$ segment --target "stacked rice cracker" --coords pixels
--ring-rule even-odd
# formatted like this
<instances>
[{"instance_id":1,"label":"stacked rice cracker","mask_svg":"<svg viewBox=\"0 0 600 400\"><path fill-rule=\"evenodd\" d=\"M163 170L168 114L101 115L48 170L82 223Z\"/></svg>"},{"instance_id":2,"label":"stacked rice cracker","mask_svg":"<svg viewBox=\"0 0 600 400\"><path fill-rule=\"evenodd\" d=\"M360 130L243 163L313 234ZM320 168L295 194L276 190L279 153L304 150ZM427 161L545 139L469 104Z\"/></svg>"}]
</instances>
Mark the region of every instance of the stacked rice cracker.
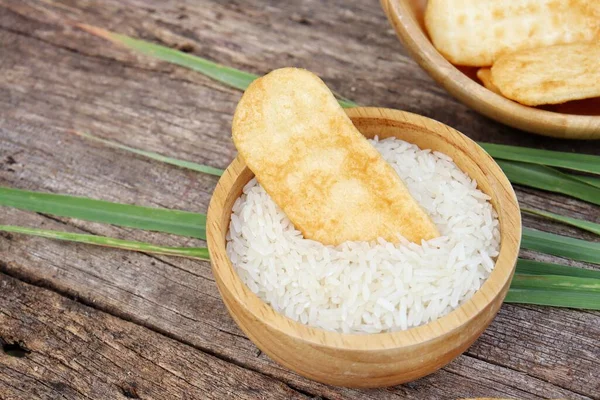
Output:
<instances>
[{"instance_id":1,"label":"stacked rice cracker","mask_svg":"<svg viewBox=\"0 0 600 400\"><path fill-rule=\"evenodd\" d=\"M529 106L564 103L568 101L600 97L600 0L429 0L425 16L425 24L434 46L447 59L455 65L479 67L477 76L487 88L510 99Z\"/></svg>"}]
</instances>

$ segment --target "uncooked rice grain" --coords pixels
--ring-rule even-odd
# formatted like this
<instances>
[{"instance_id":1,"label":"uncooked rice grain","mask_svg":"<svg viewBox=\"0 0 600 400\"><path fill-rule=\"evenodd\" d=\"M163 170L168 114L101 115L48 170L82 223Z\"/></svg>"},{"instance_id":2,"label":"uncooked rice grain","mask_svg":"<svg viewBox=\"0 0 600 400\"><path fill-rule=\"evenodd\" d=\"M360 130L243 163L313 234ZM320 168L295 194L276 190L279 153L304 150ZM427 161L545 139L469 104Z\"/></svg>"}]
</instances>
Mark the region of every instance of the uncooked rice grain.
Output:
<instances>
[{"instance_id":1,"label":"uncooked rice grain","mask_svg":"<svg viewBox=\"0 0 600 400\"><path fill-rule=\"evenodd\" d=\"M446 154L420 149L415 145L393 138L370 141L398 173L413 196L432 218L442 236L416 245L403 239L397 245L380 239L373 242L347 242L335 247L305 239L254 178L245 187L241 196L235 202L227 239L227 253L241 279L251 290L277 311L292 319L314 327L346 333L375 333L402 330L427 323L448 313L472 296L489 276L499 251L500 239L498 220L487 195L477 189L477 183L460 170Z\"/></svg>"}]
</instances>

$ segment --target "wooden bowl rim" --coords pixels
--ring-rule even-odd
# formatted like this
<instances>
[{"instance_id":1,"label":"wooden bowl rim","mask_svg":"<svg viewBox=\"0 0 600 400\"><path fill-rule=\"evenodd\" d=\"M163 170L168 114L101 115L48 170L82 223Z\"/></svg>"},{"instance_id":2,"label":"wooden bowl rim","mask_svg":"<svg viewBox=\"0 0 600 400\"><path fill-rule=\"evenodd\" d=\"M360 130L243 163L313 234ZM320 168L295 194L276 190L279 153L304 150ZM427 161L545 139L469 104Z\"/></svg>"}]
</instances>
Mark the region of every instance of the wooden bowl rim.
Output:
<instances>
[{"instance_id":1,"label":"wooden bowl rim","mask_svg":"<svg viewBox=\"0 0 600 400\"><path fill-rule=\"evenodd\" d=\"M231 214L231 209L225 210L223 206L234 187L236 180L245 173L253 174L249 171L242 158L238 155L228 167L216 186L207 214L207 240L214 276L219 282L226 277L231 277L230 284L219 285L219 290L227 290L240 306L255 318L272 329L306 343L333 349L368 351L377 351L418 346L454 332L474 319L485 310L511 281L514 271L520 245L521 233L521 221L519 208L516 196L508 180L498 165L480 146L458 131L440 122L412 113L389 109L361 107L345 110L351 119L373 119L385 124L401 123L423 128L447 141L444 137L457 135L476 154L471 154L471 159L479 165L486 163L492 174L485 174L488 181L495 180L503 187L509 188L508 196L498 196L501 238L501 246L494 270L490 276L482 286L470 299L448 314L432 322L402 331L372 334L345 334L308 326L293 320L277 312L250 290L239 277L226 253L226 241L224 237L229 228L230 217L227 218L227 226L222 226L223 212ZM491 193L492 197L496 198L496 193Z\"/></svg>"},{"instance_id":2,"label":"wooden bowl rim","mask_svg":"<svg viewBox=\"0 0 600 400\"><path fill-rule=\"evenodd\" d=\"M510 100L491 91L468 77L447 60L437 51L428 37L408 10L406 5L410 0L380 0L383 8L405 48L416 62L438 83L459 100L479 112L495 120L519 129L546 136L568 139L600 139L600 116L594 116L558 113L526 106Z\"/></svg>"}]
</instances>

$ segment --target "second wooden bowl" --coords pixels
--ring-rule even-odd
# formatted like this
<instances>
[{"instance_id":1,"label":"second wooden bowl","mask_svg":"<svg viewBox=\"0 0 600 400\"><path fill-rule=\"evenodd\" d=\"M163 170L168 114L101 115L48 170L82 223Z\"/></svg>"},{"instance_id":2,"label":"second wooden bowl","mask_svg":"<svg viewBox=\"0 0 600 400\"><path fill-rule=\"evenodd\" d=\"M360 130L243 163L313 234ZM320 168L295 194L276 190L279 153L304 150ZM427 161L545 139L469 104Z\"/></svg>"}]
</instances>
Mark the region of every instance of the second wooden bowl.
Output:
<instances>
[{"instance_id":1,"label":"second wooden bowl","mask_svg":"<svg viewBox=\"0 0 600 400\"><path fill-rule=\"evenodd\" d=\"M486 328L498 311L510 285L517 258L521 235L521 223L519 207L513 189L502 171L490 156L474 142L457 131L439 122L407 112L375 108L354 108L346 111L355 125L368 139L377 135L381 138L396 137L424 148L442 152L452 157L459 167L478 182L478 187L492 198L492 203L499 217L501 237L501 249L491 276L474 296L448 315L422 326L399 332L364 335L341 334L307 326L279 314L254 294L241 280L235 271L226 253L226 238L234 202L241 194L243 187L254 176L240 157L236 158L221 177L210 202L207 220L207 236L213 272L224 303L239 326L260 349L277 362L304 376L324 383L352 387L375 387L390 386L420 378L444 366L468 348Z\"/></svg>"},{"instance_id":2,"label":"second wooden bowl","mask_svg":"<svg viewBox=\"0 0 600 400\"><path fill-rule=\"evenodd\" d=\"M427 0L381 0L382 6L403 45L417 63L451 94L465 104L490 118L510 126L530 132L552 137L572 139L600 139L600 98L567 103L563 105L547 106L548 110L525 106L507 99L487 89L477 82L474 77L476 69L460 69L450 63L435 49L426 32L424 25L424 13Z\"/></svg>"}]
</instances>

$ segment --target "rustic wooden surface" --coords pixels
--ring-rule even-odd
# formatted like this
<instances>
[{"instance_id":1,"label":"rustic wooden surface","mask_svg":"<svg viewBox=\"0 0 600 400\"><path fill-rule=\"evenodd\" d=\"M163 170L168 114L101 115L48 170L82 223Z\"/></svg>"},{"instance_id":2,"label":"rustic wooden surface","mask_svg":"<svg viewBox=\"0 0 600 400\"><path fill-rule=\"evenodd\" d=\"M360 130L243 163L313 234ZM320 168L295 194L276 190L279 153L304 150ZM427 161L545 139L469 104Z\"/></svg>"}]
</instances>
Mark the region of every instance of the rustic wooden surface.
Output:
<instances>
[{"instance_id":1,"label":"rustic wooden surface","mask_svg":"<svg viewBox=\"0 0 600 400\"><path fill-rule=\"evenodd\" d=\"M0 0L0 185L204 212L217 179L156 163L79 139L67 131L74 128L142 148L223 168L236 156L230 137L230 120L240 93L187 70L136 55L72 27L71 21L83 22L180 48L257 74L288 65L306 67L318 73L333 89L362 104L402 109L439 119L477 140L600 154L599 143L558 141L526 134L490 121L451 98L407 57L376 2L337 0L276 1L242 0L236 1L48 0ZM353 390L317 384L297 376L268 359L236 328L221 302L208 263L119 251L2 233L0 237L0 335L4 351L0 353L0 399L237 398L317 397L330 399L395 398L423 399L486 396L522 398L600 398L600 312L505 304L493 324L465 354L439 372L410 384L379 390ZM171 245L199 245L195 240L0 208L0 223L14 224L93 233ZM517 188L520 203L600 223L599 207L532 189ZM597 241L592 234L525 216L526 226ZM545 260L557 259L522 251L523 256Z\"/></svg>"}]
</instances>

